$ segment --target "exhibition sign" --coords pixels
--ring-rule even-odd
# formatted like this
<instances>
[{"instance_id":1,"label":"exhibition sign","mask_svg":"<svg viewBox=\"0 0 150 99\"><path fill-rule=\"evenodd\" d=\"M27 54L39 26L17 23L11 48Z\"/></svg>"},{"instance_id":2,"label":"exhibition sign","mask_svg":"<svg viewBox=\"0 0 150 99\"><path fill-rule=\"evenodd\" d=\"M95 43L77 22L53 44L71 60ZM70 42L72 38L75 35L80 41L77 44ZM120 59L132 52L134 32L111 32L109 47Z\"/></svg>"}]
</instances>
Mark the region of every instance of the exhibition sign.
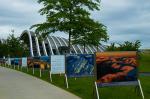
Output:
<instances>
[{"instance_id":1,"label":"exhibition sign","mask_svg":"<svg viewBox=\"0 0 150 99\"><path fill-rule=\"evenodd\" d=\"M41 56L40 59L41 60L50 64L50 57L48 56Z\"/></svg>"},{"instance_id":2,"label":"exhibition sign","mask_svg":"<svg viewBox=\"0 0 150 99\"><path fill-rule=\"evenodd\" d=\"M33 57L34 60L40 60L40 57Z\"/></svg>"},{"instance_id":3,"label":"exhibition sign","mask_svg":"<svg viewBox=\"0 0 150 99\"><path fill-rule=\"evenodd\" d=\"M20 65L21 67L22 63L22 58L14 58L14 65Z\"/></svg>"},{"instance_id":4,"label":"exhibition sign","mask_svg":"<svg viewBox=\"0 0 150 99\"><path fill-rule=\"evenodd\" d=\"M67 75L65 73L65 55L51 55L51 64L50 77L51 83L52 81L52 74L64 74L65 78L65 80L66 84L65 82L67 89L68 87L68 82Z\"/></svg>"},{"instance_id":5,"label":"exhibition sign","mask_svg":"<svg viewBox=\"0 0 150 99\"><path fill-rule=\"evenodd\" d=\"M138 77L138 67L137 56L136 52L97 52L96 55L96 70L97 82L98 84L105 83L124 82L135 81L137 81Z\"/></svg>"},{"instance_id":6,"label":"exhibition sign","mask_svg":"<svg viewBox=\"0 0 150 99\"><path fill-rule=\"evenodd\" d=\"M16 65L20 64L19 63L19 59L18 58L14 58L13 60L13 64Z\"/></svg>"},{"instance_id":7,"label":"exhibition sign","mask_svg":"<svg viewBox=\"0 0 150 99\"><path fill-rule=\"evenodd\" d=\"M51 55L51 74L56 74L65 73L65 56L63 55Z\"/></svg>"},{"instance_id":8,"label":"exhibition sign","mask_svg":"<svg viewBox=\"0 0 150 99\"><path fill-rule=\"evenodd\" d=\"M8 58L8 61L9 65L15 65L15 58Z\"/></svg>"},{"instance_id":9,"label":"exhibition sign","mask_svg":"<svg viewBox=\"0 0 150 99\"><path fill-rule=\"evenodd\" d=\"M25 67L27 66L27 57L23 57L22 60L22 66Z\"/></svg>"},{"instance_id":10,"label":"exhibition sign","mask_svg":"<svg viewBox=\"0 0 150 99\"><path fill-rule=\"evenodd\" d=\"M66 55L66 72L68 77L78 77L93 76L94 74L94 55L92 54L74 54L72 55Z\"/></svg>"},{"instance_id":11,"label":"exhibition sign","mask_svg":"<svg viewBox=\"0 0 150 99\"><path fill-rule=\"evenodd\" d=\"M13 59L9 58L8 57L7 64L10 65L11 65L11 60Z\"/></svg>"},{"instance_id":12,"label":"exhibition sign","mask_svg":"<svg viewBox=\"0 0 150 99\"><path fill-rule=\"evenodd\" d=\"M40 65L41 69L48 69L50 68L50 62L51 64L50 59L50 57L48 56L42 56L40 57L41 63L41 67ZM42 68L42 64L44 67ZM44 65L45 63L45 67Z\"/></svg>"},{"instance_id":13,"label":"exhibition sign","mask_svg":"<svg viewBox=\"0 0 150 99\"><path fill-rule=\"evenodd\" d=\"M22 64L22 58L18 58L18 65L21 66Z\"/></svg>"},{"instance_id":14,"label":"exhibition sign","mask_svg":"<svg viewBox=\"0 0 150 99\"><path fill-rule=\"evenodd\" d=\"M118 86L126 86L131 85L138 86L140 90L141 94L143 98L144 99L144 95L142 89L140 81L138 78L138 65L139 67L137 52L135 51L123 51L121 52L96 52L95 56L96 62L96 69L95 67L96 75L96 79L95 86L97 97L99 99L99 96L98 87Z\"/></svg>"},{"instance_id":15,"label":"exhibition sign","mask_svg":"<svg viewBox=\"0 0 150 99\"><path fill-rule=\"evenodd\" d=\"M31 57L27 57L27 66L30 66L32 64L33 58Z\"/></svg>"},{"instance_id":16,"label":"exhibition sign","mask_svg":"<svg viewBox=\"0 0 150 99\"><path fill-rule=\"evenodd\" d=\"M33 57L33 59L32 59L30 67L35 68L40 68L41 60L40 62L40 57Z\"/></svg>"}]
</instances>

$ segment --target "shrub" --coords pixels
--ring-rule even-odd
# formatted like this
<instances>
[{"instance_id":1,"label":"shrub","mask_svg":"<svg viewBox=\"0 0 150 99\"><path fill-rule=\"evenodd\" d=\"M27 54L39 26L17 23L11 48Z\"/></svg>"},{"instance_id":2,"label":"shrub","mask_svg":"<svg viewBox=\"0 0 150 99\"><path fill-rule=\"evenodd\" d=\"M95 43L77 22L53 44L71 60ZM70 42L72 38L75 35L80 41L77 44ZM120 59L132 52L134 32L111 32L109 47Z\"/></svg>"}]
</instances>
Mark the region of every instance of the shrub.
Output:
<instances>
[{"instance_id":1,"label":"shrub","mask_svg":"<svg viewBox=\"0 0 150 99\"><path fill-rule=\"evenodd\" d=\"M125 41L123 44L119 44L119 46L115 46L115 43L110 43L112 44L105 49L108 51L138 51L141 45L141 42L138 40L137 40L134 42Z\"/></svg>"}]
</instances>

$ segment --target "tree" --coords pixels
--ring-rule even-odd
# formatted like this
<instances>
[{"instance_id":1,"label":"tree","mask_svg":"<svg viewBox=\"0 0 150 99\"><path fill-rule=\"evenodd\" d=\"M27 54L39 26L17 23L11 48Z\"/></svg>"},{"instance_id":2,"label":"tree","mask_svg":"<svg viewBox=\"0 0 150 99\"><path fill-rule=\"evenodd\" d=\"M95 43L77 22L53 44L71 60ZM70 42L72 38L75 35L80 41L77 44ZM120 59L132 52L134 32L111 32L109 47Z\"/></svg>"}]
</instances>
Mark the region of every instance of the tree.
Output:
<instances>
[{"instance_id":1,"label":"tree","mask_svg":"<svg viewBox=\"0 0 150 99\"><path fill-rule=\"evenodd\" d=\"M12 35L9 35L7 39L0 40L0 57L6 56L10 55L8 56L14 57L18 57L27 56L28 55L27 51L27 47L23 46L25 45L23 41L22 43L19 38L14 36L14 34L10 34Z\"/></svg>"},{"instance_id":2,"label":"tree","mask_svg":"<svg viewBox=\"0 0 150 99\"><path fill-rule=\"evenodd\" d=\"M99 24L90 18L90 14L89 11L99 10L99 8L100 0L38 0L38 3L41 3L45 6L39 11L41 15L45 15L46 17L46 22L39 24L34 25L30 28L36 28L36 32L38 36L46 37L47 35L51 33L55 33L57 31L62 31L68 34L69 34L69 45L68 43L69 50L70 52L71 39L76 39L78 34L81 36L85 35L84 36L88 33L96 33L92 31L94 31L97 30L92 28L99 28L99 30L103 30L103 28L101 27L96 26L101 24ZM82 24L80 23L81 21L82 23ZM85 30L84 28L85 26ZM92 24L89 24L90 23ZM83 24L85 25L82 25ZM95 27L92 27L93 26Z\"/></svg>"},{"instance_id":3,"label":"tree","mask_svg":"<svg viewBox=\"0 0 150 99\"><path fill-rule=\"evenodd\" d=\"M85 49L86 45L93 45L98 47L101 43L99 42L103 41L105 42L109 39L106 31L107 31L105 26L104 25L97 22L93 22L93 20L87 19L89 20L85 20L87 21L85 22L82 21L84 20L80 21L81 26L80 24L80 28L82 29L77 32L76 30L76 35L73 35L73 44L79 44L84 46L84 52L85 54Z\"/></svg>"},{"instance_id":4,"label":"tree","mask_svg":"<svg viewBox=\"0 0 150 99\"><path fill-rule=\"evenodd\" d=\"M137 40L134 42L125 41L125 42L121 44L117 44L120 46L115 46L115 43L110 43L112 44L105 49L108 51L138 51L141 45L141 42L138 40Z\"/></svg>"},{"instance_id":5,"label":"tree","mask_svg":"<svg viewBox=\"0 0 150 99\"><path fill-rule=\"evenodd\" d=\"M26 44L19 39L19 38L14 36L14 34L13 34L9 35L9 37L7 39L7 44L9 52L9 55L12 57L19 57L26 56L29 54L25 51L27 51L27 47L23 45L25 45Z\"/></svg>"},{"instance_id":6,"label":"tree","mask_svg":"<svg viewBox=\"0 0 150 99\"><path fill-rule=\"evenodd\" d=\"M115 46L115 43L111 43L109 47L108 45L106 49L108 51L119 51L119 47Z\"/></svg>"},{"instance_id":7,"label":"tree","mask_svg":"<svg viewBox=\"0 0 150 99\"><path fill-rule=\"evenodd\" d=\"M8 48L7 43L5 39L1 39L0 42L0 55L1 59L3 56L7 56L8 54Z\"/></svg>"},{"instance_id":8,"label":"tree","mask_svg":"<svg viewBox=\"0 0 150 99\"><path fill-rule=\"evenodd\" d=\"M141 45L141 42L138 40L137 40L134 42L125 41L123 44L118 44L120 45L119 48L120 50L125 51L138 51Z\"/></svg>"}]
</instances>

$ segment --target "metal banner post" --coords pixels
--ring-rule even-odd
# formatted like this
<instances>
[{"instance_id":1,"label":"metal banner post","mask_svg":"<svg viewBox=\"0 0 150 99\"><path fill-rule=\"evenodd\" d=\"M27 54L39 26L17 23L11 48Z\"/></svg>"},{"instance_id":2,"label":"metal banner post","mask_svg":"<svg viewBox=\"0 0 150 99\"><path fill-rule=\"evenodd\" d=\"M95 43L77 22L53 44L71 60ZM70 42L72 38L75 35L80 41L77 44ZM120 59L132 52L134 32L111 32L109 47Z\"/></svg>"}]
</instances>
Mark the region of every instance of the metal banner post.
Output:
<instances>
[{"instance_id":1,"label":"metal banner post","mask_svg":"<svg viewBox=\"0 0 150 99\"><path fill-rule=\"evenodd\" d=\"M140 80L138 78L138 82L140 89L141 94L143 99L144 99L144 95L141 84Z\"/></svg>"},{"instance_id":2,"label":"metal banner post","mask_svg":"<svg viewBox=\"0 0 150 99\"><path fill-rule=\"evenodd\" d=\"M18 71L19 69L19 64L18 66Z\"/></svg>"},{"instance_id":3,"label":"metal banner post","mask_svg":"<svg viewBox=\"0 0 150 99\"><path fill-rule=\"evenodd\" d=\"M35 72L34 70L34 66L32 69L33 76Z\"/></svg>"},{"instance_id":4,"label":"metal banner post","mask_svg":"<svg viewBox=\"0 0 150 99\"><path fill-rule=\"evenodd\" d=\"M99 93L96 81L95 83L95 87L96 91L97 99L101 99L99 97Z\"/></svg>"},{"instance_id":5,"label":"metal banner post","mask_svg":"<svg viewBox=\"0 0 150 99\"><path fill-rule=\"evenodd\" d=\"M40 69L40 77L42 77L41 68Z\"/></svg>"},{"instance_id":6,"label":"metal banner post","mask_svg":"<svg viewBox=\"0 0 150 99\"><path fill-rule=\"evenodd\" d=\"M52 78L51 71L49 71L50 79L51 83L52 82Z\"/></svg>"},{"instance_id":7,"label":"metal banner post","mask_svg":"<svg viewBox=\"0 0 150 99\"><path fill-rule=\"evenodd\" d=\"M68 82L67 75L65 73L66 85L67 89L68 87Z\"/></svg>"},{"instance_id":8,"label":"metal banner post","mask_svg":"<svg viewBox=\"0 0 150 99\"><path fill-rule=\"evenodd\" d=\"M29 70L28 69L28 65L27 68L27 73Z\"/></svg>"},{"instance_id":9,"label":"metal banner post","mask_svg":"<svg viewBox=\"0 0 150 99\"><path fill-rule=\"evenodd\" d=\"M21 72L22 70L22 65L21 67Z\"/></svg>"}]
</instances>

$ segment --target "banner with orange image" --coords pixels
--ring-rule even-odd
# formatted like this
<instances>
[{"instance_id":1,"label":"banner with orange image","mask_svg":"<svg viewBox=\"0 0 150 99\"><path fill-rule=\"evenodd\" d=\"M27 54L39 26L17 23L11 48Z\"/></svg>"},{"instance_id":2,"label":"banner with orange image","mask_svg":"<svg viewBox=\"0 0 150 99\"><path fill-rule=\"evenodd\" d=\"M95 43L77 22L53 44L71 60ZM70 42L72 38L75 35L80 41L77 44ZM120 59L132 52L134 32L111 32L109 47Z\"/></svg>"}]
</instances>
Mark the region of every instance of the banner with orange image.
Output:
<instances>
[{"instance_id":1,"label":"banner with orange image","mask_svg":"<svg viewBox=\"0 0 150 99\"><path fill-rule=\"evenodd\" d=\"M136 81L138 77L138 70L137 53L134 51L128 51L126 52L97 52L96 55L96 69L97 83L108 83L117 82L121 82Z\"/></svg>"}]
</instances>

